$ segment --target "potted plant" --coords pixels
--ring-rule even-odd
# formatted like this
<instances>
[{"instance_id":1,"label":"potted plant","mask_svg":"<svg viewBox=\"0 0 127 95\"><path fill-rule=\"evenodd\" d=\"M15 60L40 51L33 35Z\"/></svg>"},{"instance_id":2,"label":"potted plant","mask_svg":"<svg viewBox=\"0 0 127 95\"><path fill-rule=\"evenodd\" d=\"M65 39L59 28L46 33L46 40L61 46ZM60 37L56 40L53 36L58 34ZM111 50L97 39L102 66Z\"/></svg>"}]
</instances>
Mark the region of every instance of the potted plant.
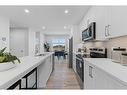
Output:
<instances>
[{"instance_id":1,"label":"potted plant","mask_svg":"<svg viewBox=\"0 0 127 95\"><path fill-rule=\"evenodd\" d=\"M44 47L47 53L48 52L49 52L50 47L49 43L45 42L47 43L44 43Z\"/></svg>"},{"instance_id":2,"label":"potted plant","mask_svg":"<svg viewBox=\"0 0 127 95\"><path fill-rule=\"evenodd\" d=\"M0 71L4 71L14 67L17 66L15 64L16 62L20 63L20 61L16 56L12 55L10 54L12 53L5 52L6 48L7 47L3 48L4 49L0 50Z\"/></svg>"}]
</instances>

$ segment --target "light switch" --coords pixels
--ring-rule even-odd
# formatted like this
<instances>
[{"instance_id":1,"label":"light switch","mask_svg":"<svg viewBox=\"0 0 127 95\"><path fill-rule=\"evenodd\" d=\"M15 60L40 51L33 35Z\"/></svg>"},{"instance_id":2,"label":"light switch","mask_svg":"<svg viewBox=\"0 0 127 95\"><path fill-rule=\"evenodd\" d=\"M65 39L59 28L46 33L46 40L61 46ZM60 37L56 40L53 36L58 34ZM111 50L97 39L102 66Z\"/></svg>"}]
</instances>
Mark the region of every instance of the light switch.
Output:
<instances>
[{"instance_id":1,"label":"light switch","mask_svg":"<svg viewBox=\"0 0 127 95\"><path fill-rule=\"evenodd\" d=\"M6 41L6 37L2 37L2 41Z\"/></svg>"}]
</instances>

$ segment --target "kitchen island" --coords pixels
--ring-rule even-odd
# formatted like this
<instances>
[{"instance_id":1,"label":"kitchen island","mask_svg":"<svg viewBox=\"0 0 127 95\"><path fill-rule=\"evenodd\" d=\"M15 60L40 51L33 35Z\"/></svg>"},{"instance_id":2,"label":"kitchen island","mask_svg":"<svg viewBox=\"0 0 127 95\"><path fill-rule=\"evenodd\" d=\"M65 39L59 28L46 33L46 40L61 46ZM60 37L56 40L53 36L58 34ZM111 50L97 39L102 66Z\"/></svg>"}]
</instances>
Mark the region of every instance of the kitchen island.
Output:
<instances>
[{"instance_id":1,"label":"kitchen island","mask_svg":"<svg viewBox=\"0 0 127 95\"><path fill-rule=\"evenodd\" d=\"M87 89L127 89L127 67L122 65L123 64L112 62L112 60L107 58L84 58L84 67L85 65L84 69L85 67L84 74L85 79L84 82L84 88Z\"/></svg>"},{"instance_id":2,"label":"kitchen island","mask_svg":"<svg viewBox=\"0 0 127 95\"><path fill-rule=\"evenodd\" d=\"M40 71L42 71L41 69L43 68L38 67L41 65L45 63L45 62L48 58L50 59L50 63L48 62L49 64L48 65L51 64L49 69L51 70L45 71L46 72L50 73L47 77L49 77L51 73L53 69L53 59L52 61L53 57L52 59L54 53L52 52L48 52L50 53L44 53L44 56L28 56L20 58L21 63L20 64L16 64L16 67L13 68L6 71L0 72L0 89L7 89L15 83L20 80L22 80L23 77L34 69L37 68L37 73L38 71L37 75L38 83L37 82L38 88L40 88L39 85L40 85L39 80L40 82L40 76L44 76L42 75L40 75L44 73L43 71L43 73ZM46 82L48 78L44 81ZM45 66L49 67L47 65Z\"/></svg>"}]
</instances>

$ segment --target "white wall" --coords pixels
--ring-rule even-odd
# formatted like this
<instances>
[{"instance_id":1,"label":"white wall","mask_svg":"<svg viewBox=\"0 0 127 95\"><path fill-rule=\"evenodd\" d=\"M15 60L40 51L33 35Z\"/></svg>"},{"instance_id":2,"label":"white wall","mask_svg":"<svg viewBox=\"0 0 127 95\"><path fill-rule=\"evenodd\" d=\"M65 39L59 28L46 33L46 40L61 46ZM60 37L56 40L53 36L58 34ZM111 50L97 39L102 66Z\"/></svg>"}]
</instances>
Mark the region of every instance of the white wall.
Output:
<instances>
[{"instance_id":1,"label":"white wall","mask_svg":"<svg viewBox=\"0 0 127 95\"><path fill-rule=\"evenodd\" d=\"M10 19L6 18L0 16L0 49L1 49L5 47L7 47L7 51L9 51L9 20ZM5 38L7 40L3 41L2 39L2 37L4 39Z\"/></svg>"}]
</instances>

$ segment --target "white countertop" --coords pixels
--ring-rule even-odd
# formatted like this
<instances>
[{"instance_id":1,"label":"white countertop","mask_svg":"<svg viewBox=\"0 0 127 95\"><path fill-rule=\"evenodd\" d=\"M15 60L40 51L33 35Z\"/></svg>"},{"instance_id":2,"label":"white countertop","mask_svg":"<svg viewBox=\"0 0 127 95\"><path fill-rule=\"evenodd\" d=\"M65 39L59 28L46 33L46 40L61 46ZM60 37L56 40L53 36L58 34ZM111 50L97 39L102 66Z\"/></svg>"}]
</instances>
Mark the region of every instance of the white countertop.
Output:
<instances>
[{"instance_id":1,"label":"white countertop","mask_svg":"<svg viewBox=\"0 0 127 95\"><path fill-rule=\"evenodd\" d=\"M94 66L102 70L113 77L114 78L120 82L127 86L127 67L122 65L118 63L112 62L111 59L105 58L85 58L83 59L90 63Z\"/></svg>"},{"instance_id":2,"label":"white countertop","mask_svg":"<svg viewBox=\"0 0 127 95\"><path fill-rule=\"evenodd\" d=\"M90 53L88 52L74 52L75 54L79 54L84 55L82 54L86 55L90 55Z\"/></svg>"},{"instance_id":3,"label":"white countertop","mask_svg":"<svg viewBox=\"0 0 127 95\"><path fill-rule=\"evenodd\" d=\"M45 59L53 54L53 52L48 53L46 56L36 56L38 57L32 56L28 56L20 58L21 63L17 64L17 66L13 68L6 71L0 72L0 89L7 89L9 87L24 76L25 75L35 68L36 67L40 65Z\"/></svg>"}]
</instances>

